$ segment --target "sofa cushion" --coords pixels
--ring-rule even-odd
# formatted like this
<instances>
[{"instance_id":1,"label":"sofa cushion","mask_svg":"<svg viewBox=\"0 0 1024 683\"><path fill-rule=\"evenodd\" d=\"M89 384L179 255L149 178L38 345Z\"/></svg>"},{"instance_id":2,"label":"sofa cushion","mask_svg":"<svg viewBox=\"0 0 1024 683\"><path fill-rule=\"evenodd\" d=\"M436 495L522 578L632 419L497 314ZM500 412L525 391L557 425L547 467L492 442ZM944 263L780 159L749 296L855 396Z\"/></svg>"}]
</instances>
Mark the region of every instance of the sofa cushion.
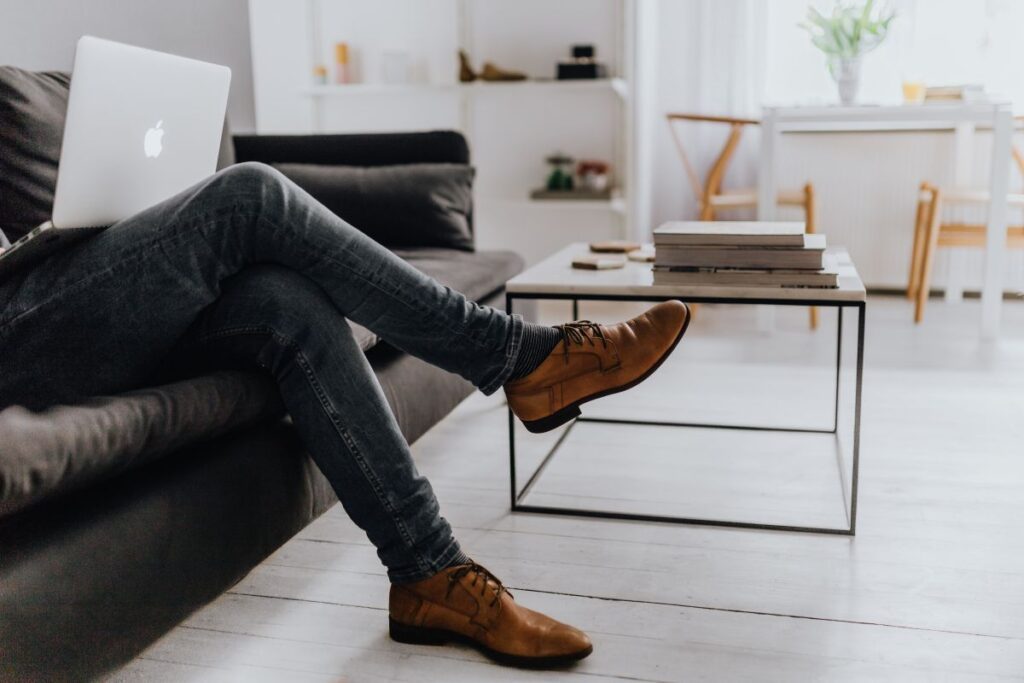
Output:
<instances>
[{"instance_id":1,"label":"sofa cushion","mask_svg":"<svg viewBox=\"0 0 1024 683\"><path fill-rule=\"evenodd\" d=\"M3 65L0 69L0 228L12 242L49 218L51 214L71 76L62 72L33 72Z\"/></svg>"},{"instance_id":2,"label":"sofa cushion","mask_svg":"<svg viewBox=\"0 0 1024 683\"><path fill-rule=\"evenodd\" d=\"M381 244L390 247L426 246L472 251L473 241L470 226L474 169L466 164L417 164L371 167L277 163L276 168L333 212Z\"/></svg>"},{"instance_id":3,"label":"sofa cushion","mask_svg":"<svg viewBox=\"0 0 1024 683\"><path fill-rule=\"evenodd\" d=\"M495 250L481 251L470 253L447 249L421 248L393 249L393 251L415 267L445 285L464 294L467 298L479 302L502 289L507 281L523 270L524 264L522 257L511 251Z\"/></svg>"},{"instance_id":4,"label":"sofa cushion","mask_svg":"<svg viewBox=\"0 0 1024 683\"><path fill-rule=\"evenodd\" d=\"M166 385L110 397L99 397L78 405L52 407L37 413L13 405L0 413L0 518L54 495L82 487L126 470L138 467L187 444L212 437L239 426L282 414L283 408L273 382L261 373L221 372Z\"/></svg>"}]
</instances>

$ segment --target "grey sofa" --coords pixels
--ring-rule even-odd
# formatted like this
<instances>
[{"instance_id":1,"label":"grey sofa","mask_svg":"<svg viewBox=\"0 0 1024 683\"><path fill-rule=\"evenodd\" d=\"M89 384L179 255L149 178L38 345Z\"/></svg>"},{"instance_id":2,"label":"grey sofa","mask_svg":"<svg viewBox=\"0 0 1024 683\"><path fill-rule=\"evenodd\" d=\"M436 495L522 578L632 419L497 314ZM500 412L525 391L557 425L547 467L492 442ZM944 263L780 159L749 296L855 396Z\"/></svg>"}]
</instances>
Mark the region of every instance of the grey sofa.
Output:
<instances>
[{"instance_id":1,"label":"grey sofa","mask_svg":"<svg viewBox=\"0 0 1024 683\"><path fill-rule=\"evenodd\" d=\"M333 492L305 454L269 379L258 374L230 370L70 406L57 406L36 414L17 406L0 406L0 680L20 676L49 680L95 676L125 662L192 612L219 595L336 501ZM294 162L364 166L436 162L469 163L469 149L460 133L442 132L345 136L236 136L227 152L239 161ZM363 330L359 338L408 441L415 441L473 390L466 381L391 348ZM478 301L500 307L504 283L522 268L522 259L510 252L409 248L396 251L413 265Z\"/></svg>"}]
</instances>

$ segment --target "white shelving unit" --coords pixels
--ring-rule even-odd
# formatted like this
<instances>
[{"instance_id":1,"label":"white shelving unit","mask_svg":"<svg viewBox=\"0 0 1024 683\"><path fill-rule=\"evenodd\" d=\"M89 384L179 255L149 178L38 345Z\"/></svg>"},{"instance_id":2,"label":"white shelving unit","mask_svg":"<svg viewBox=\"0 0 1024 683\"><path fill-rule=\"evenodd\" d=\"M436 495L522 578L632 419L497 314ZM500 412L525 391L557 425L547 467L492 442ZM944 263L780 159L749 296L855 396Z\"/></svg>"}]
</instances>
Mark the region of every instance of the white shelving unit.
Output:
<instances>
[{"instance_id":1,"label":"white shelving unit","mask_svg":"<svg viewBox=\"0 0 1024 683\"><path fill-rule=\"evenodd\" d=\"M257 126L264 133L369 132L455 128L468 137L476 170L474 216L480 248L513 248L533 263L571 242L643 236L647 232L645 202L637 191L643 151L636 125L644 102L639 65L647 54L642 32L652 22L643 15L654 4L638 0L430 0L249 0ZM557 150L575 157L609 160L616 190L610 200L532 200L528 193L544 184L548 168L543 159ZM606 63L610 77L594 80L554 81L556 61L568 57L572 44L595 44L599 61ZM526 73L530 80L504 83L482 82L458 83L458 50L466 50L478 70L485 60ZM356 83L314 85L313 66L323 64L331 75L334 43L348 42ZM399 49L410 60L410 83L383 83L381 56Z\"/></svg>"}]
</instances>

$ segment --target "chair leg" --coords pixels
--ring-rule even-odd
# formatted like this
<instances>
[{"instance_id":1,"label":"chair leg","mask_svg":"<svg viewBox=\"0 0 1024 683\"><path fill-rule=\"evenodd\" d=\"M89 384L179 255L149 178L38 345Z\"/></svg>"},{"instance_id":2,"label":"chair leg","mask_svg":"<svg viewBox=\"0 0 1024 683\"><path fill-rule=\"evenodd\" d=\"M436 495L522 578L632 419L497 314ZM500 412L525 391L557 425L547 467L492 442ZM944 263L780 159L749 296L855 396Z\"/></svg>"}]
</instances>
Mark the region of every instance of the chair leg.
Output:
<instances>
[{"instance_id":1,"label":"chair leg","mask_svg":"<svg viewBox=\"0 0 1024 683\"><path fill-rule=\"evenodd\" d=\"M914 228L913 239L906 295L912 301L916 300L918 282L920 278L921 262L924 246L925 224L929 202L921 197L923 193L930 192L930 185L926 182L922 182L919 188Z\"/></svg>"},{"instance_id":2,"label":"chair leg","mask_svg":"<svg viewBox=\"0 0 1024 683\"><path fill-rule=\"evenodd\" d=\"M930 279L935 258L940 228L941 194L939 188L931 188L932 197L930 201L927 216L926 232L923 240L924 246L921 260L920 277L917 284L914 323L920 323L923 318L924 311L930 290Z\"/></svg>"},{"instance_id":3,"label":"chair leg","mask_svg":"<svg viewBox=\"0 0 1024 683\"><path fill-rule=\"evenodd\" d=\"M816 205L813 184L807 183L804 187L805 231L808 235L816 233ZM816 330L819 325L819 313L818 308L813 306L809 308L809 324L811 330Z\"/></svg>"}]
</instances>

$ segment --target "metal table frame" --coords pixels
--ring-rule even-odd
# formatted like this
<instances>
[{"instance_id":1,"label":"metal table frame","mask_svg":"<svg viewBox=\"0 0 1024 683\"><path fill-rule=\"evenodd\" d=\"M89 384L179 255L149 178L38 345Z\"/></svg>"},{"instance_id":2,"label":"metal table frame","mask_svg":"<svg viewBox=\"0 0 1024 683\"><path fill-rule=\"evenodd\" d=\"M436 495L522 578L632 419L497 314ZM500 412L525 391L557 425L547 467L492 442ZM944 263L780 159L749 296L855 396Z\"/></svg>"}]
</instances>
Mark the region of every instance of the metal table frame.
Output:
<instances>
[{"instance_id":1,"label":"metal table frame","mask_svg":"<svg viewBox=\"0 0 1024 683\"><path fill-rule=\"evenodd\" d=\"M678 300L693 303L832 307L837 309L836 340L836 364L833 420L832 429L791 428L682 422L578 417L563 432L520 490L516 488L515 416L508 408L511 510L515 512L570 515L613 519L818 533L854 536L856 528L863 366L866 302L812 299L731 298L690 296L684 297L630 294L558 294L517 291L506 293L506 311L512 314L514 300L571 300L574 320L579 318L579 301L659 302L669 300ZM848 528L836 528L745 522L618 512L605 510L531 505L523 502L577 422L587 422L655 426L750 430L781 432L830 433L837 438L837 458L841 458L841 445L839 441L839 413L842 360L842 341L844 310L851 307L858 311L853 437L852 469L848 501L845 469L839 461L840 480Z\"/></svg>"}]
</instances>

